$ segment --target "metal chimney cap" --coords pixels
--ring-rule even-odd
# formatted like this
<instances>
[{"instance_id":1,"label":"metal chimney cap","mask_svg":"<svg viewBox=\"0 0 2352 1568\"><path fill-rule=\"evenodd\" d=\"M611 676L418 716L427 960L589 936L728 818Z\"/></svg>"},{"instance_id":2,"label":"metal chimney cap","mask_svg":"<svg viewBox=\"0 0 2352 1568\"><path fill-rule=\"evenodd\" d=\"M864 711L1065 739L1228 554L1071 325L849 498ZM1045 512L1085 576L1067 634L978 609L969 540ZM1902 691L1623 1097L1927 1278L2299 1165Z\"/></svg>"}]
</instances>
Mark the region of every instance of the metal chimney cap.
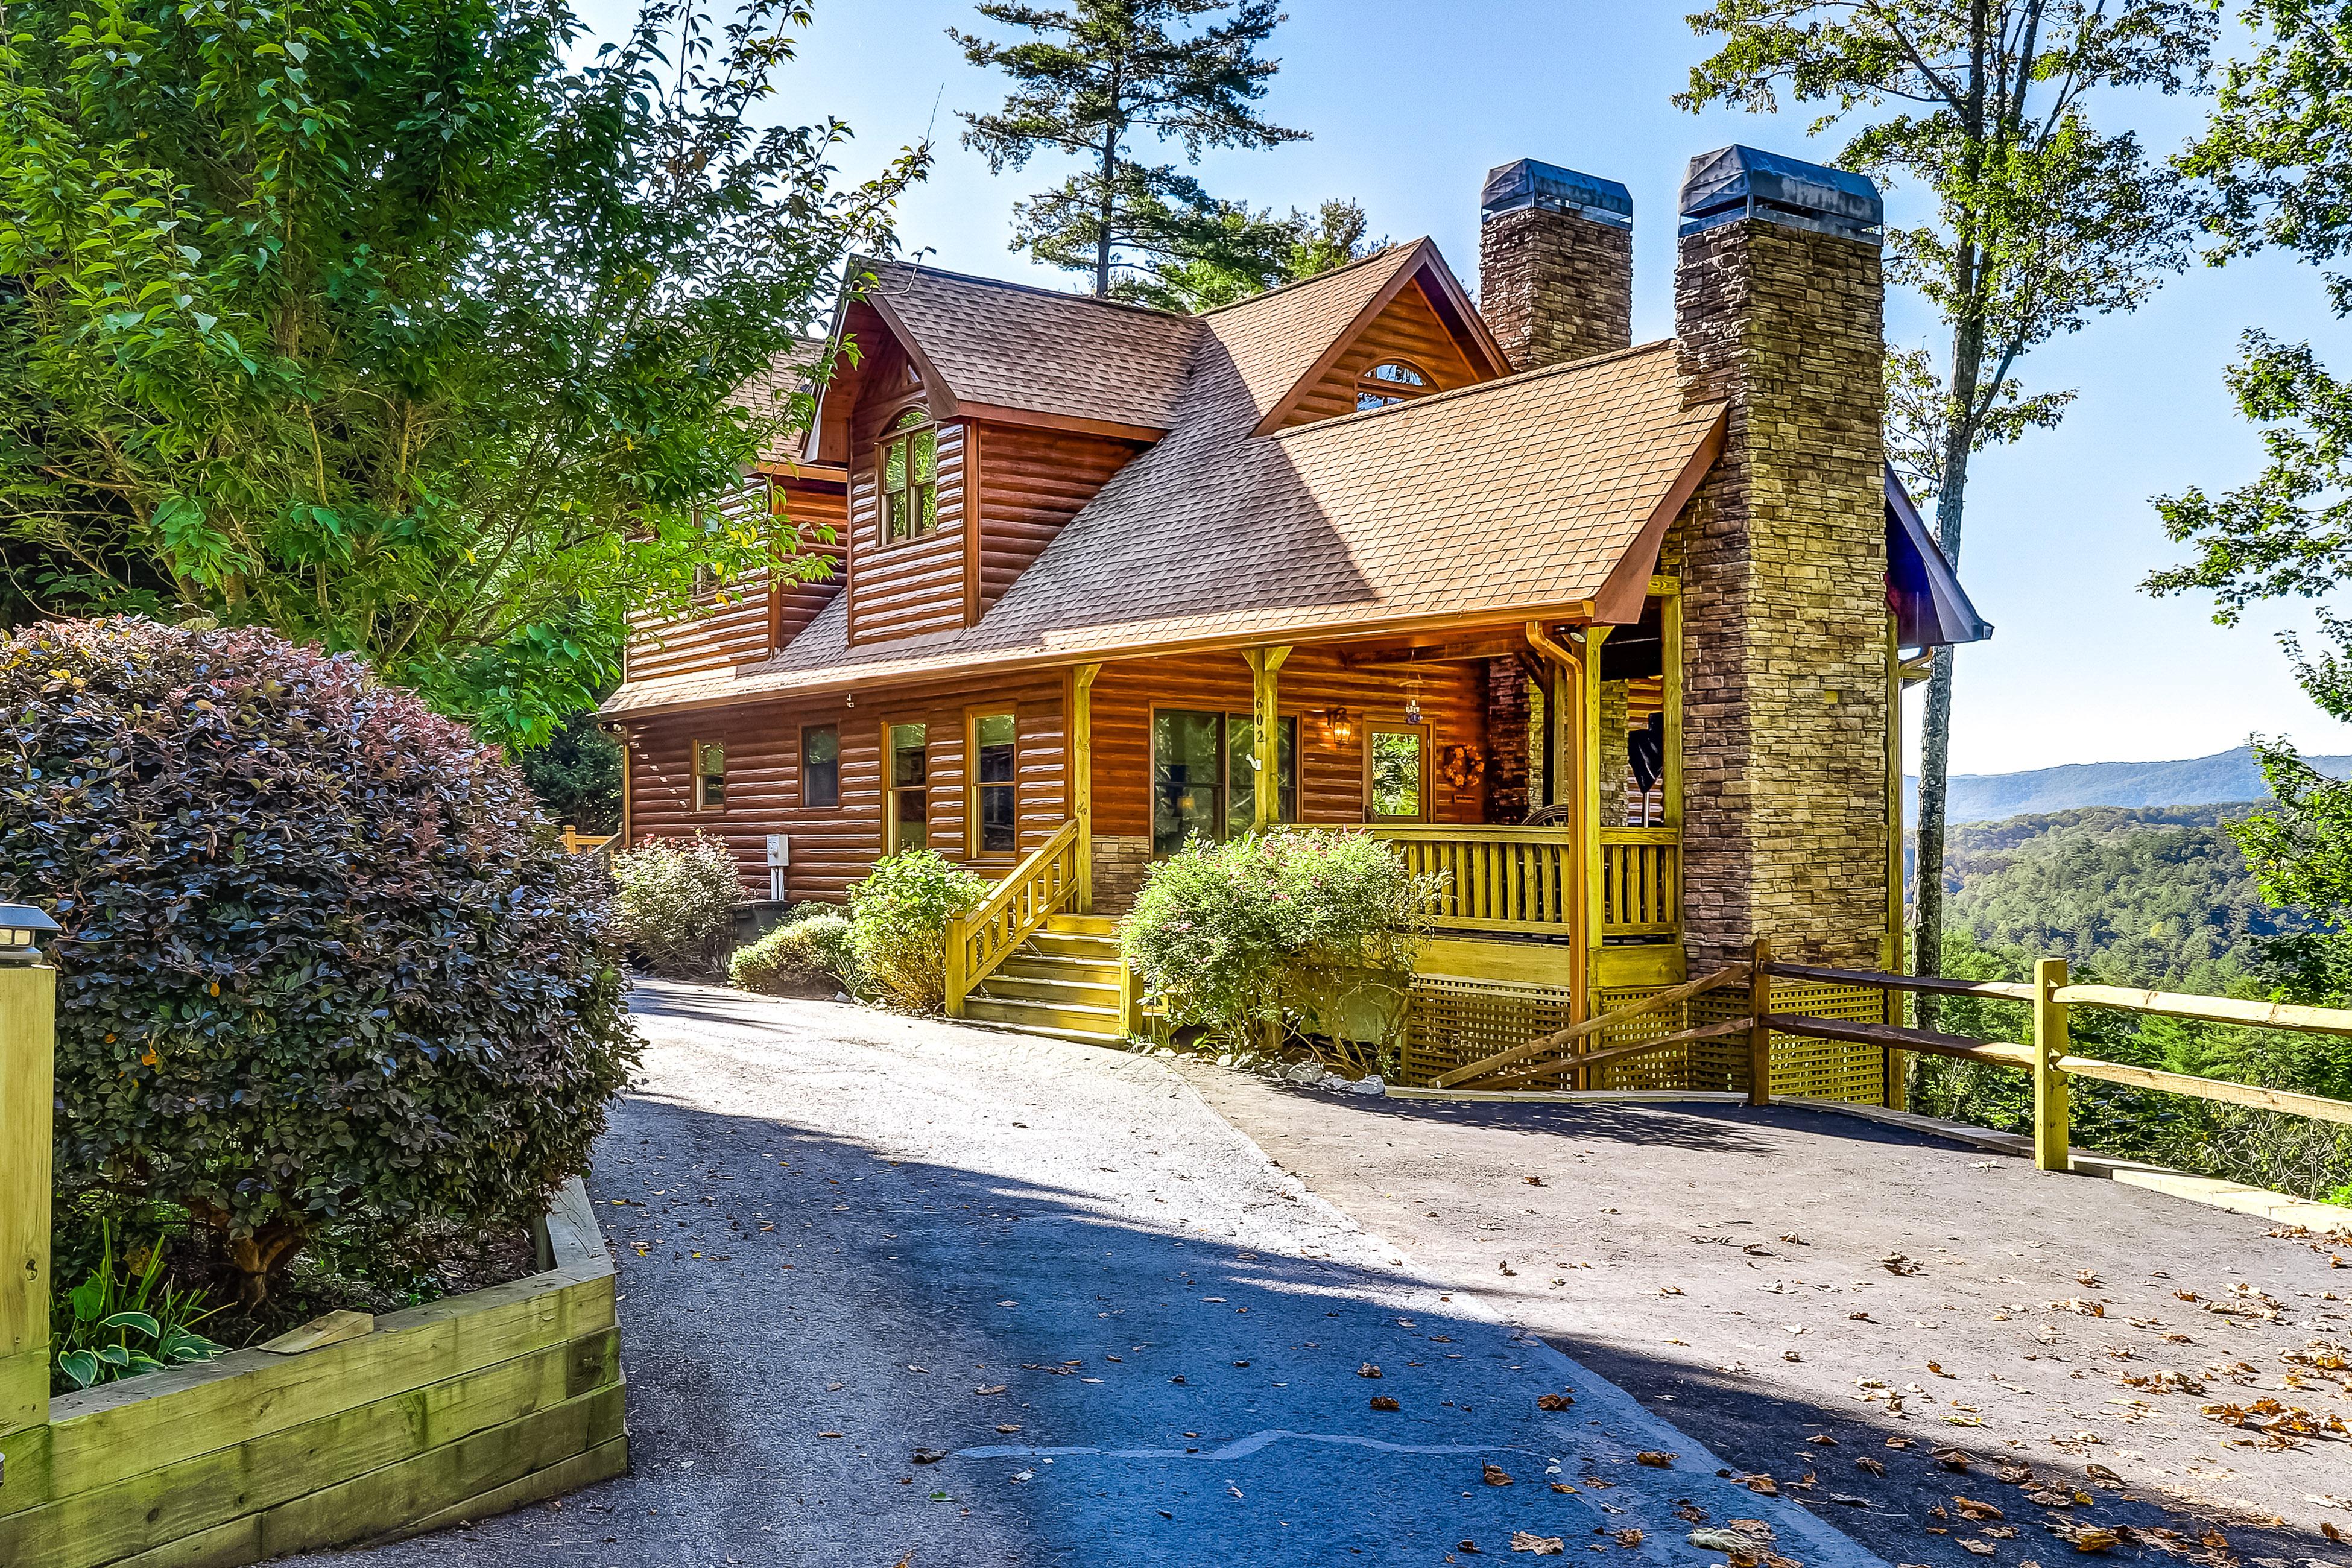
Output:
<instances>
[{"instance_id":1,"label":"metal chimney cap","mask_svg":"<svg viewBox=\"0 0 2352 1568\"><path fill-rule=\"evenodd\" d=\"M1541 207L1571 214L1621 228L1632 227L1633 202L1626 185L1528 158L1491 170L1482 191L1481 220L1528 207Z\"/></svg>"},{"instance_id":2,"label":"metal chimney cap","mask_svg":"<svg viewBox=\"0 0 2352 1568\"><path fill-rule=\"evenodd\" d=\"M1883 239L1884 203L1874 184L1864 175L1737 144L1692 158L1680 197L1681 233L1685 236L1730 221L1750 216L1876 243Z\"/></svg>"}]
</instances>

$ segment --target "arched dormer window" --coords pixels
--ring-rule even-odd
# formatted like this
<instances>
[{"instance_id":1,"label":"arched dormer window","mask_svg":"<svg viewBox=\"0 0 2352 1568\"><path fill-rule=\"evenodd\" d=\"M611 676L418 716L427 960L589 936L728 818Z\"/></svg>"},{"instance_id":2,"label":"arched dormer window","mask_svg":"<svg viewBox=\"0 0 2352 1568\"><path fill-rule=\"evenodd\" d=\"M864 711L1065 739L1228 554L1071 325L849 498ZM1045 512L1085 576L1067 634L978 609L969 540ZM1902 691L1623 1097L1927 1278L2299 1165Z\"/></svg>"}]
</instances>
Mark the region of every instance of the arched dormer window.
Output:
<instances>
[{"instance_id":1,"label":"arched dormer window","mask_svg":"<svg viewBox=\"0 0 2352 1568\"><path fill-rule=\"evenodd\" d=\"M911 407L899 415L888 428L877 447L877 468L880 480L885 542L901 542L929 534L937 528L937 431L925 410Z\"/></svg>"},{"instance_id":2,"label":"arched dormer window","mask_svg":"<svg viewBox=\"0 0 2352 1568\"><path fill-rule=\"evenodd\" d=\"M1408 363L1391 360L1377 363L1360 374L1357 380L1356 407L1360 411L1373 409L1426 395L1437 389L1424 372Z\"/></svg>"}]
</instances>

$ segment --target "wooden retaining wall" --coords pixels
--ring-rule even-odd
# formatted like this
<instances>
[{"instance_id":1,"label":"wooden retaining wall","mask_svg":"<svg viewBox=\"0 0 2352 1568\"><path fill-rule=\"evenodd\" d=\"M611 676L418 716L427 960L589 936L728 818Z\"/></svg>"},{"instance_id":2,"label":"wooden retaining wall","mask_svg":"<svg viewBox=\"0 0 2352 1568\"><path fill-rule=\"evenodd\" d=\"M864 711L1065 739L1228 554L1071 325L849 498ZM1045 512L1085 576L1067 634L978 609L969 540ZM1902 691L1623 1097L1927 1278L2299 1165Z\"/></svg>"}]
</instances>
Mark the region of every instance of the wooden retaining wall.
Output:
<instances>
[{"instance_id":1,"label":"wooden retaining wall","mask_svg":"<svg viewBox=\"0 0 2352 1568\"><path fill-rule=\"evenodd\" d=\"M528 1504L624 1472L628 1463L613 1264L582 1183L569 1182L545 1223L541 1274L381 1317L369 1335L292 1356L239 1350L208 1364L177 1368L50 1399L47 1422L0 1437L0 1563L10 1568L236 1568L284 1553L427 1531Z\"/></svg>"}]
</instances>

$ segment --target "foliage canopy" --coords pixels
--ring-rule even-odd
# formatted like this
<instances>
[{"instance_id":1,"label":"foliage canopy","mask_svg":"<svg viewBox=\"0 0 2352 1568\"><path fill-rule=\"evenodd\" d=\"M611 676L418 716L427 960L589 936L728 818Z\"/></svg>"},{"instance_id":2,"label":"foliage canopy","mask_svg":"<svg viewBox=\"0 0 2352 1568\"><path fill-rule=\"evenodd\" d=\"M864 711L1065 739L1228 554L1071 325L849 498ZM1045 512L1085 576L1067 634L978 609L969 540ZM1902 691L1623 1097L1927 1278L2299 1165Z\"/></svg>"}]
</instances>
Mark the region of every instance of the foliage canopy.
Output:
<instances>
[{"instance_id":1,"label":"foliage canopy","mask_svg":"<svg viewBox=\"0 0 2352 1568\"><path fill-rule=\"evenodd\" d=\"M755 405L736 400L829 300L843 254L887 247L891 201L925 162L916 149L867 184L838 189L830 161L847 132L839 122L761 130L751 123L810 16L799 0L751 0L721 26L701 0L650 0L625 39L573 64L582 33L562 0L415 0L260 5L243 0L34 0L11 7L0 51L0 562L16 613L192 610L364 654L375 669L499 739L534 742L616 678L626 610L684 608L699 564L730 576L795 553L792 527L731 521L713 505L810 405L805 392Z\"/></svg>"}]
</instances>

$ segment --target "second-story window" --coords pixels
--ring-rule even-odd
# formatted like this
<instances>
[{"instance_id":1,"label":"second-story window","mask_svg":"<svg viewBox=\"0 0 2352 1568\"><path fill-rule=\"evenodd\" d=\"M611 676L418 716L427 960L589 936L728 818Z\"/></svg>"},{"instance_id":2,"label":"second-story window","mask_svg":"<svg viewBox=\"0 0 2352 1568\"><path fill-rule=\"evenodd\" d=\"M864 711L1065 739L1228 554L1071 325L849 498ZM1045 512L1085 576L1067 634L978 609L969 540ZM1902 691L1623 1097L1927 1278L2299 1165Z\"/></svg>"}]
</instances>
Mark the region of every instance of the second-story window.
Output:
<instances>
[{"instance_id":1,"label":"second-story window","mask_svg":"<svg viewBox=\"0 0 2352 1568\"><path fill-rule=\"evenodd\" d=\"M1356 406L1359 411L1377 408L1425 395L1436 389L1423 372L1409 363L1398 360L1375 364L1358 377Z\"/></svg>"},{"instance_id":2,"label":"second-story window","mask_svg":"<svg viewBox=\"0 0 2352 1568\"><path fill-rule=\"evenodd\" d=\"M937 528L937 457L938 431L923 410L912 407L900 414L884 437L877 453L877 469L880 479L885 542L900 542L929 534Z\"/></svg>"}]
</instances>

